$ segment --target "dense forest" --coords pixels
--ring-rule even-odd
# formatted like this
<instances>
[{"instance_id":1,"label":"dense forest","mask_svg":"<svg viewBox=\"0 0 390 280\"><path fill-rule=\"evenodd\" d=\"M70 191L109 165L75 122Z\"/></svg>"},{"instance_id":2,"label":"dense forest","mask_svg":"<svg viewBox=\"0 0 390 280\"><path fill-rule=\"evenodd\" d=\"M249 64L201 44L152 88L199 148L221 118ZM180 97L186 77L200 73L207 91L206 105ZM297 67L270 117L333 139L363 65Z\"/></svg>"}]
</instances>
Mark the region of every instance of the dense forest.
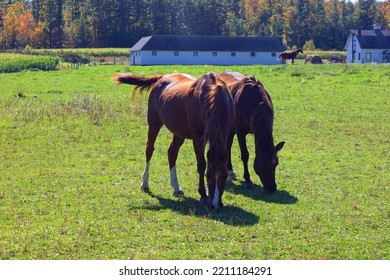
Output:
<instances>
[{"instance_id":1,"label":"dense forest","mask_svg":"<svg viewBox=\"0 0 390 280\"><path fill-rule=\"evenodd\" d=\"M155 34L188 35L265 36L281 36L287 48L294 46L327 50L334 49L339 50L343 48L350 29L360 28L371 29L372 24L379 23L384 28L390 28L390 1L360 0L355 1L337 0L181 0L26 0L13 1L5 0L0 3L0 46L2 50L20 48L66 48L103 47L130 47L142 37Z\"/></svg>"}]
</instances>

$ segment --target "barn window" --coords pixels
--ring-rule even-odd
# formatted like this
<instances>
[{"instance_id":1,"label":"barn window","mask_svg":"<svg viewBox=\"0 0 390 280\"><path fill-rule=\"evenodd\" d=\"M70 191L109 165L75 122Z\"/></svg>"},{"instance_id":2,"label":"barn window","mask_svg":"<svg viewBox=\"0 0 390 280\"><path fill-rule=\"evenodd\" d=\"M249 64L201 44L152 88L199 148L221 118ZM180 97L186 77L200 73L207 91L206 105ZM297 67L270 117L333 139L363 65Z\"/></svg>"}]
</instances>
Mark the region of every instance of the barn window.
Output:
<instances>
[{"instance_id":1,"label":"barn window","mask_svg":"<svg viewBox=\"0 0 390 280\"><path fill-rule=\"evenodd\" d=\"M271 55L272 57L276 57L276 53L274 52L272 52Z\"/></svg>"},{"instance_id":2,"label":"barn window","mask_svg":"<svg viewBox=\"0 0 390 280\"><path fill-rule=\"evenodd\" d=\"M236 56L236 52L231 52L231 56L234 57Z\"/></svg>"},{"instance_id":3,"label":"barn window","mask_svg":"<svg viewBox=\"0 0 390 280\"><path fill-rule=\"evenodd\" d=\"M212 52L212 56L217 56L217 52Z\"/></svg>"},{"instance_id":4,"label":"barn window","mask_svg":"<svg viewBox=\"0 0 390 280\"><path fill-rule=\"evenodd\" d=\"M256 55L256 53L255 52L251 52L251 57L255 57Z\"/></svg>"},{"instance_id":5,"label":"barn window","mask_svg":"<svg viewBox=\"0 0 390 280\"><path fill-rule=\"evenodd\" d=\"M152 51L152 56L157 56L157 51Z\"/></svg>"},{"instance_id":6,"label":"barn window","mask_svg":"<svg viewBox=\"0 0 390 280\"><path fill-rule=\"evenodd\" d=\"M198 56L198 52L196 51L194 51L193 54L193 56Z\"/></svg>"},{"instance_id":7,"label":"barn window","mask_svg":"<svg viewBox=\"0 0 390 280\"><path fill-rule=\"evenodd\" d=\"M174 51L174 56L179 56L179 51Z\"/></svg>"},{"instance_id":8,"label":"barn window","mask_svg":"<svg viewBox=\"0 0 390 280\"><path fill-rule=\"evenodd\" d=\"M368 52L366 54L366 59L367 61L371 61L371 54L372 53Z\"/></svg>"}]
</instances>

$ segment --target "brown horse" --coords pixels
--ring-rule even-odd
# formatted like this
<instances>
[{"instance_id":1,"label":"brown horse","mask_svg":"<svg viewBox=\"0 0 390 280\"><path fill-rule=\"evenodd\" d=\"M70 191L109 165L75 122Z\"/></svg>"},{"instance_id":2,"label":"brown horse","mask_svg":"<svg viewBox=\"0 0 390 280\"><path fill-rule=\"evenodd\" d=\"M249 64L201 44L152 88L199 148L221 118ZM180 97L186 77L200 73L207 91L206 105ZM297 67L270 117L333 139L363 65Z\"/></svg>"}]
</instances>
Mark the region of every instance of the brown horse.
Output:
<instances>
[{"instance_id":1,"label":"brown horse","mask_svg":"<svg viewBox=\"0 0 390 280\"><path fill-rule=\"evenodd\" d=\"M134 85L141 91L151 89L148 104L148 123L149 127L146 151L146 162L141 189L148 191L149 187L148 180L150 163L156 138L162 126L165 125L173 134L173 139L168 151L171 183L176 197L184 194L178 183L176 172L176 161L179 150L185 139L192 139L197 161L197 170L199 174L199 193L203 202L215 209L222 208L222 195L224 191L224 185L227 178L227 140L235 119L234 110L232 99L223 80L213 73L208 73L197 79L189 75L179 74L160 75L147 77L142 77L131 74L118 74L113 76L116 82ZM206 143L210 144L207 154L207 172L204 154ZM208 187L208 195L206 192L204 180L205 170Z\"/></svg>"},{"instance_id":2,"label":"brown horse","mask_svg":"<svg viewBox=\"0 0 390 280\"><path fill-rule=\"evenodd\" d=\"M231 155L230 151L235 133L237 136L241 152L241 156L244 166L244 178L247 187L252 187L252 183L248 169L248 163L249 155L246 143L246 135L250 133L254 134L255 142L255 150L254 169L263 184L264 190L270 193L275 192L277 187L275 180L275 172L278 161L277 152L283 148L285 142L281 142L274 147L273 132L273 122L274 112L271 97L261 82L253 76L246 76L240 73L221 73L220 76L226 83L233 99L236 115L235 130L230 134L228 144L229 154L227 167L229 176L234 179L236 176L232 168Z\"/></svg>"},{"instance_id":3,"label":"brown horse","mask_svg":"<svg viewBox=\"0 0 390 280\"><path fill-rule=\"evenodd\" d=\"M287 59L291 59L292 61L292 65L294 62L294 60L298 54L299 53L303 53L303 50L300 48L299 48L294 51L290 52L282 52L279 56L279 60L282 59L282 63L284 64L285 63Z\"/></svg>"}]
</instances>

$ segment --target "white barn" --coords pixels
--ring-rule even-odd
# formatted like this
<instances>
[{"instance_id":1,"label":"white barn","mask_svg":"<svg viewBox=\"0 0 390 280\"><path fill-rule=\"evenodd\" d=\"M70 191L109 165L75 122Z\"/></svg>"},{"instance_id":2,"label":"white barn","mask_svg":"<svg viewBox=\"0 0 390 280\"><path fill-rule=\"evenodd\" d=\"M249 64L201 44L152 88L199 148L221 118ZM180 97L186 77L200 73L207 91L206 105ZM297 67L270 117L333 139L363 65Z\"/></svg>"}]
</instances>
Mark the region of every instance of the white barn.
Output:
<instances>
[{"instance_id":1,"label":"white barn","mask_svg":"<svg viewBox=\"0 0 390 280\"><path fill-rule=\"evenodd\" d=\"M278 60L279 54L284 51L283 43L281 37L238 37L216 36L195 36L173 35L155 35L141 38L130 50L130 64L133 65L232 65L251 65L255 64L270 65L281 63Z\"/></svg>"},{"instance_id":2,"label":"white barn","mask_svg":"<svg viewBox=\"0 0 390 280\"><path fill-rule=\"evenodd\" d=\"M344 48L347 52L347 63L370 63L374 62L379 63L390 63L390 30L382 30L380 25L374 24L372 30L362 30L360 29L352 30L347 40L346 44Z\"/></svg>"}]
</instances>

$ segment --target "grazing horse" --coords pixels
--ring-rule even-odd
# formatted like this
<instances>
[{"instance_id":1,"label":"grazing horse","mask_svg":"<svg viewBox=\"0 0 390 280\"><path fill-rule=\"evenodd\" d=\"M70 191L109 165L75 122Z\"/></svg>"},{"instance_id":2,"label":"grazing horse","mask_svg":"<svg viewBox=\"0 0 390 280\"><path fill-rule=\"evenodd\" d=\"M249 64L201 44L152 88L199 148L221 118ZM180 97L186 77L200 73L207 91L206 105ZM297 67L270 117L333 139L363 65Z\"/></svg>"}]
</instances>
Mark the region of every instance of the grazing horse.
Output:
<instances>
[{"instance_id":1,"label":"grazing horse","mask_svg":"<svg viewBox=\"0 0 390 280\"><path fill-rule=\"evenodd\" d=\"M148 179L150 162L156 138L162 126L165 125L173 134L173 139L168 151L171 186L173 187L175 196L185 195L178 182L176 172L176 161L179 150L185 139L192 139L197 161L197 170L199 174L199 186L198 190L201 197L201 201L215 209L221 208L225 182L228 176L226 167L228 154L227 147L228 137L234 123L235 116L232 99L223 80L213 73L206 73L198 79L188 75L175 73L177 74L159 75L147 77L142 77L131 74L118 74L113 76L115 82L136 85L135 90L150 90L147 115L149 128L146 152L146 163L142 178L141 190L149 191ZM207 171L204 153L207 142L209 147L207 154ZM206 192L204 180L205 170L208 187L208 195Z\"/></svg>"},{"instance_id":2,"label":"grazing horse","mask_svg":"<svg viewBox=\"0 0 390 280\"><path fill-rule=\"evenodd\" d=\"M294 51L290 52L282 52L279 56L279 60L282 59L282 63L284 64L285 63L287 59L291 59L292 61L292 65L294 62L294 60L298 54L299 53L303 53L303 50L300 48L299 48Z\"/></svg>"},{"instance_id":3,"label":"grazing horse","mask_svg":"<svg viewBox=\"0 0 390 280\"><path fill-rule=\"evenodd\" d=\"M248 163L249 155L246 143L246 134L254 134L255 146L255 150L254 169L263 184L264 190L269 193L275 192L277 187L275 180L275 171L278 164L278 159L277 152L283 148L285 142L281 142L274 147L273 132L272 134L274 111L270 95L259 80L253 76L246 76L240 73L230 72L232 73L223 73L218 75L224 80L227 85L232 98L236 113L236 118L234 130L230 135L228 145L229 153L227 169L229 175L233 180L236 176L232 168L231 159L231 150L234 134L237 134L237 136L241 152L241 157L244 167L244 177L247 188L253 186L248 169Z\"/></svg>"}]
</instances>

